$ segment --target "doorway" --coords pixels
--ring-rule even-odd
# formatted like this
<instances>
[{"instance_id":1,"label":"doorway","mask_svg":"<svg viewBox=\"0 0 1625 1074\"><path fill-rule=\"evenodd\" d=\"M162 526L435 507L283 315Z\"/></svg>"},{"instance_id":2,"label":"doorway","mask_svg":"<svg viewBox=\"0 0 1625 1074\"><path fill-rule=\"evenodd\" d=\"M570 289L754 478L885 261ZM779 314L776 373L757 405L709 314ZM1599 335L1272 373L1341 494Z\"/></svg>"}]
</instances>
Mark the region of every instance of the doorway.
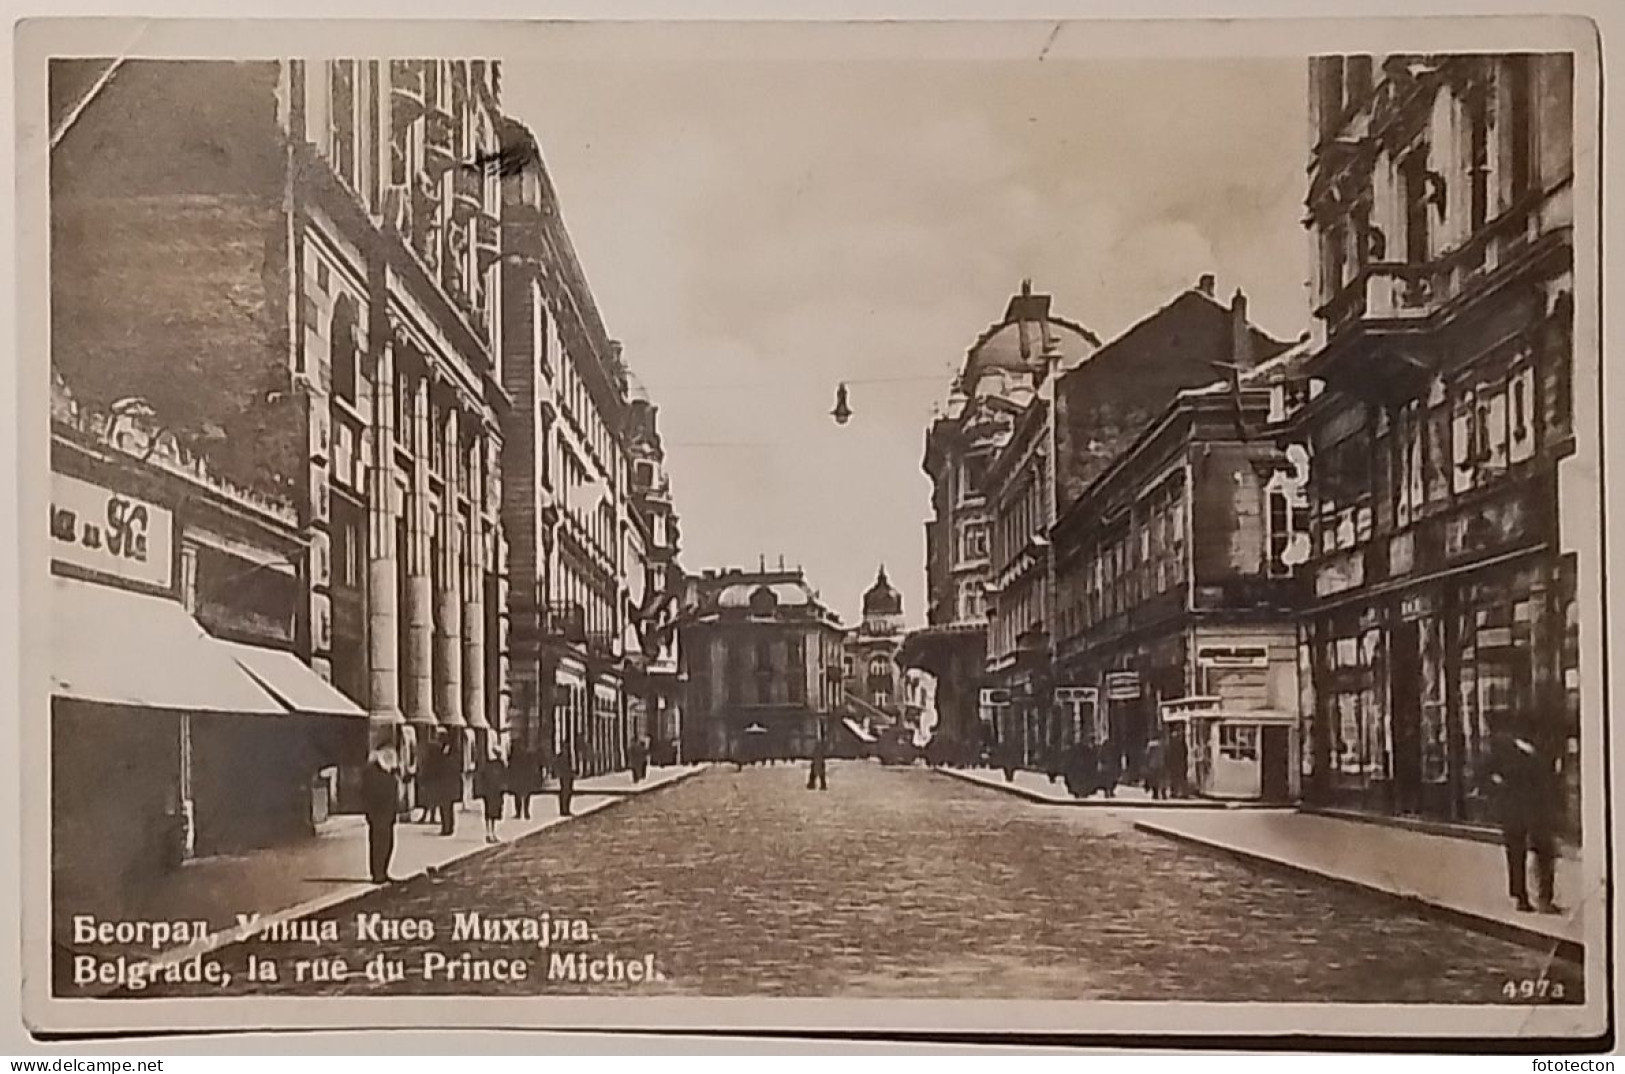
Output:
<instances>
[{"instance_id":1,"label":"doorway","mask_svg":"<svg viewBox=\"0 0 1625 1074\"><path fill-rule=\"evenodd\" d=\"M1261 753L1261 797L1267 802L1286 802L1290 800L1290 727L1265 726L1262 730Z\"/></svg>"},{"instance_id":2,"label":"doorway","mask_svg":"<svg viewBox=\"0 0 1625 1074\"><path fill-rule=\"evenodd\" d=\"M1414 621L1400 621L1392 629L1390 649L1390 690L1393 727L1393 766L1394 808L1399 814L1415 815L1420 813L1422 752L1421 729L1422 704L1421 683L1422 674L1419 624Z\"/></svg>"}]
</instances>

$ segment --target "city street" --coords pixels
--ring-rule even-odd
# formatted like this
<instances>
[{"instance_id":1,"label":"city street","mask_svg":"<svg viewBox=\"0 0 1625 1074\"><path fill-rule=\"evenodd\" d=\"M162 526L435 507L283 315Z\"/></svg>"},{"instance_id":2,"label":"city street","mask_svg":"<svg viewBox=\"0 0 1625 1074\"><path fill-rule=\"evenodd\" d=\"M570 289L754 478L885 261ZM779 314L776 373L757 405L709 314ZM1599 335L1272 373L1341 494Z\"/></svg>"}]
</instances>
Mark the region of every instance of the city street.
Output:
<instances>
[{"instance_id":1,"label":"city street","mask_svg":"<svg viewBox=\"0 0 1625 1074\"><path fill-rule=\"evenodd\" d=\"M1500 940L1410 914L1372 895L1270 873L1132 829L1127 818L1101 811L1046 808L925 771L836 761L827 792L808 792L805 766L717 767L681 785L549 830L325 913L333 935L316 942L252 942L217 954L232 978L228 986L151 987L138 995L212 994L648 994L1453 1003L1503 1002L1506 982L1542 979L1561 985L1566 1003L1582 999L1579 967ZM551 951L585 951L605 977L638 975L652 955L656 981L549 979L549 950L494 925L489 938L454 937L458 913L494 918L576 920ZM528 961L522 980L450 980L454 966ZM294 979L297 962L344 959L348 980ZM380 954L407 969L399 981L369 980L361 969ZM278 964L277 982L247 980L248 957ZM374 930L416 931L416 937L358 936L357 914ZM427 952L437 952L432 982L420 972Z\"/></svg>"}]
</instances>

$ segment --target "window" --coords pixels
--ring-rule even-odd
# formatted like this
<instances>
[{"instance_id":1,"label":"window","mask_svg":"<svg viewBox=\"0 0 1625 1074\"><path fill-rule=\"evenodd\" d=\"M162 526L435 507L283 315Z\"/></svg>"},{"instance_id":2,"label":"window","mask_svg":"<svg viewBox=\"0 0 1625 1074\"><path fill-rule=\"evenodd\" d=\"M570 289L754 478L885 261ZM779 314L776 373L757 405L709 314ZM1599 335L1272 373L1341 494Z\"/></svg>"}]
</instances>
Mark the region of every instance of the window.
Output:
<instances>
[{"instance_id":1,"label":"window","mask_svg":"<svg viewBox=\"0 0 1625 1074\"><path fill-rule=\"evenodd\" d=\"M1373 57L1369 55L1355 55L1344 58L1344 105L1353 105L1363 100L1371 91L1373 84Z\"/></svg>"},{"instance_id":2,"label":"window","mask_svg":"<svg viewBox=\"0 0 1625 1074\"><path fill-rule=\"evenodd\" d=\"M964 620L975 620L985 617L984 585L980 580L967 579L961 581L959 591L959 619Z\"/></svg>"},{"instance_id":3,"label":"window","mask_svg":"<svg viewBox=\"0 0 1625 1074\"><path fill-rule=\"evenodd\" d=\"M332 374L332 389L335 395L352 404L356 403L359 359L358 320L354 302L346 295L341 295L335 303L329 326L329 334Z\"/></svg>"},{"instance_id":4,"label":"window","mask_svg":"<svg viewBox=\"0 0 1625 1074\"><path fill-rule=\"evenodd\" d=\"M987 529L985 525L971 523L961 527L960 558L962 562L979 560L987 558L988 550Z\"/></svg>"},{"instance_id":5,"label":"window","mask_svg":"<svg viewBox=\"0 0 1625 1074\"><path fill-rule=\"evenodd\" d=\"M356 88L356 62L352 60L336 60L332 67L330 136L333 168L337 174L353 187L357 185L356 164L357 159Z\"/></svg>"},{"instance_id":6,"label":"window","mask_svg":"<svg viewBox=\"0 0 1625 1074\"><path fill-rule=\"evenodd\" d=\"M1401 161L1400 170L1405 212L1405 249L1407 261L1413 265L1428 262L1430 255L1430 223L1429 174L1427 170L1427 147L1423 145L1415 148Z\"/></svg>"},{"instance_id":7,"label":"window","mask_svg":"<svg viewBox=\"0 0 1625 1074\"><path fill-rule=\"evenodd\" d=\"M1345 102L1344 59L1337 56L1323 56L1317 58L1319 120L1321 139L1330 139L1339 128Z\"/></svg>"},{"instance_id":8,"label":"window","mask_svg":"<svg viewBox=\"0 0 1625 1074\"><path fill-rule=\"evenodd\" d=\"M1474 232L1482 228L1488 220L1490 167L1489 152L1489 113L1488 88L1478 86L1468 96L1465 103L1469 133L1470 225Z\"/></svg>"},{"instance_id":9,"label":"window","mask_svg":"<svg viewBox=\"0 0 1625 1074\"><path fill-rule=\"evenodd\" d=\"M1219 728L1219 751L1222 758L1235 761L1257 761L1259 757L1258 728L1254 726L1240 726L1222 723Z\"/></svg>"},{"instance_id":10,"label":"window","mask_svg":"<svg viewBox=\"0 0 1625 1074\"><path fill-rule=\"evenodd\" d=\"M1507 59L1507 136L1511 142L1508 148L1509 177L1512 196L1516 198L1529 191L1534 185L1533 165L1532 76L1531 56L1519 55Z\"/></svg>"}]
</instances>

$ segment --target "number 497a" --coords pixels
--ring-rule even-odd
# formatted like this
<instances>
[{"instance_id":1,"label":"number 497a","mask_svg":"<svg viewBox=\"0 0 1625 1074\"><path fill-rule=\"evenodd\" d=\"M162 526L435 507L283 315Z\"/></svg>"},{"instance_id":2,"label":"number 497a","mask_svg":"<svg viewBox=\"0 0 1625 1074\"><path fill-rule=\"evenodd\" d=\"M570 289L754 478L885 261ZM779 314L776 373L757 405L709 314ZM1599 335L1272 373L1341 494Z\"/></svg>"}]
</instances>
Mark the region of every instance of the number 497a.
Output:
<instances>
[{"instance_id":1,"label":"number 497a","mask_svg":"<svg viewBox=\"0 0 1625 1074\"><path fill-rule=\"evenodd\" d=\"M1563 983L1544 977L1530 979L1506 980L1501 992L1506 999L1516 1001L1541 1000L1562 1000L1566 994Z\"/></svg>"}]
</instances>

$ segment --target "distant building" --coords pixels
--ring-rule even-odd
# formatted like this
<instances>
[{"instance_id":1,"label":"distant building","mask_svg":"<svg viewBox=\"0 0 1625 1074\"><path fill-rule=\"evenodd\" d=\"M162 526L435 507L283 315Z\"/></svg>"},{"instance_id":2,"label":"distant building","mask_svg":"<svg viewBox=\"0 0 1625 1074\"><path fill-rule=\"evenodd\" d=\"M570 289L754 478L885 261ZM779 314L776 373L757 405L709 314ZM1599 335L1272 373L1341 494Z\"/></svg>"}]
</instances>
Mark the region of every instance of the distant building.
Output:
<instances>
[{"instance_id":1,"label":"distant building","mask_svg":"<svg viewBox=\"0 0 1625 1074\"><path fill-rule=\"evenodd\" d=\"M862 722L894 724L903 716L902 672L896 658L903 640L903 597L891 585L882 566L873 585L862 597L862 622L847 631L845 642L845 687L852 715Z\"/></svg>"},{"instance_id":2,"label":"distant building","mask_svg":"<svg viewBox=\"0 0 1625 1074\"><path fill-rule=\"evenodd\" d=\"M1310 60L1314 128L1307 207L1318 254L1314 288L1320 347L1285 404L1284 435L1311 454L1309 580L1315 601L1303 624L1314 702L1306 795L1317 804L1469 824L1492 822L1496 798L1488 773L1499 736L1515 732L1531 737L1565 768L1571 835L1579 836L1580 697L1577 612L1578 544L1559 507L1594 496L1595 471L1577 472L1574 399L1574 69L1570 54L1327 56Z\"/></svg>"},{"instance_id":3,"label":"distant building","mask_svg":"<svg viewBox=\"0 0 1625 1074\"><path fill-rule=\"evenodd\" d=\"M641 595L628 603L641 654L628 681L629 694L640 699L643 715L639 731L650 740L652 757L660 764L676 761L682 736L682 705L678 621L684 579L678 562L681 545L680 521L674 505L656 407L634 375L631 382L627 445L630 461L630 521L642 551Z\"/></svg>"},{"instance_id":4,"label":"distant building","mask_svg":"<svg viewBox=\"0 0 1625 1074\"><path fill-rule=\"evenodd\" d=\"M687 677L682 728L684 759L691 761L769 756L794 757L809 755L820 737L833 743L841 717L844 633L834 613L819 600L800 569L769 570L764 566L755 571L736 569L712 571L687 579L679 630L681 660Z\"/></svg>"},{"instance_id":5,"label":"distant building","mask_svg":"<svg viewBox=\"0 0 1625 1074\"><path fill-rule=\"evenodd\" d=\"M993 506L988 497L987 474L997 455L1013 435L1018 418L1037 396L1041 379L1051 365L1071 367L1093 353L1100 341L1086 327L1051 314L1049 295L1035 294L1026 282L1010 300L1003 317L973 341L953 388L947 413L937 418L927 430L923 468L932 481L933 517L926 523L927 627L908 633L898 656L903 667L926 670L936 678L935 701L939 718L936 735L964 750L976 751L992 743L995 712L983 692L988 623L988 586L992 569L990 553Z\"/></svg>"}]
</instances>

